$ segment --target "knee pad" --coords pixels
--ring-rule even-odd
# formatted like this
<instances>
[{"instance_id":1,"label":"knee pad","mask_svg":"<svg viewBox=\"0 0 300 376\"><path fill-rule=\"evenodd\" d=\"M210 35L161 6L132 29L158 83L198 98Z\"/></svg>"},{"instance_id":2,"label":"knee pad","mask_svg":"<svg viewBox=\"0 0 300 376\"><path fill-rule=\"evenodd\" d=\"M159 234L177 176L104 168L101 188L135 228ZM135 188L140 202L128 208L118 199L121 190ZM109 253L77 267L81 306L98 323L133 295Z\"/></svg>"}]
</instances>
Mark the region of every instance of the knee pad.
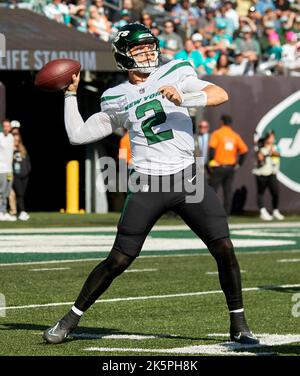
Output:
<instances>
[{"instance_id":1,"label":"knee pad","mask_svg":"<svg viewBox=\"0 0 300 376\"><path fill-rule=\"evenodd\" d=\"M108 270L114 274L117 275L121 273L128 268L131 263L133 262L134 258L122 253L115 249L113 247L110 253L107 258L103 262L107 270Z\"/></svg>"}]
</instances>

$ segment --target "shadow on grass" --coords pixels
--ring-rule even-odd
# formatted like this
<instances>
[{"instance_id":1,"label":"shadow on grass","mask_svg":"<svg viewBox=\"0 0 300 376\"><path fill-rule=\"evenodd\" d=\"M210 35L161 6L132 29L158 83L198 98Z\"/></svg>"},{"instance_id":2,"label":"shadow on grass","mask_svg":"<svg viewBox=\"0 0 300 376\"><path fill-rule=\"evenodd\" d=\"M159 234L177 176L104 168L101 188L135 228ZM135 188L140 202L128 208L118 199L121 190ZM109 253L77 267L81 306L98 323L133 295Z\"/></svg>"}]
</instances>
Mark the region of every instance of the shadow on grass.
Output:
<instances>
[{"instance_id":1,"label":"shadow on grass","mask_svg":"<svg viewBox=\"0 0 300 376\"><path fill-rule=\"evenodd\" d=\"M215 341L215 338L181 336L159 333L158 335L157 333L133 332L121 331L121 330L112 328L90 327L79 326L75 331L70 334L68 341L81 340L90 340L105 339L105 337L113 335L124 336L145 336L145 339L149 339L147 337L170 339L179 339L195 341L205 341L210 343ZM42 335L42 332L49 328L49 326L35 324L29 323L3 323L0 327L0 331L13 330L40 331Z\"/></svg>"},{"instance_id":2,"label":"shadow on grass","mask_svg":"<svg viewBox=\"0 0 300 376\"><path fill-rule=\"evenodd\" d=\"M280 292L289 293L293 293L300 292L300 286L298 287L282 287L274 285L275 286L266 285L262 285L257 287L263 290L268 290Z\"/></svg>"}]
</instances>

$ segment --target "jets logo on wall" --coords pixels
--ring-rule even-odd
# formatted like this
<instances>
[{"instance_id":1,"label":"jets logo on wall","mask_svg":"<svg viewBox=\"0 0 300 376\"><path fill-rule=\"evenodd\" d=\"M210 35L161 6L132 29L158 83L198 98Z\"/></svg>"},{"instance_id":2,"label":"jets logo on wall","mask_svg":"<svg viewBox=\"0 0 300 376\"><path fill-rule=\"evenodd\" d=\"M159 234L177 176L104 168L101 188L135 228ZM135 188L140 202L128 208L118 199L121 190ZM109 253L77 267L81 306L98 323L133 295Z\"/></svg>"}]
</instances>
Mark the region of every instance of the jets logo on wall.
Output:
<instances>
[{"instance_id":1,"label":"jets logo on wall","mask_svg":"<svg viewBox=\"0 0 300 376\"><path fill-rule=\"evenodd\" d=\"M276 142L280 149L281 154L280 165L280 170L277 175L279 181L292 190L300 193L300 91L297 91L276 106L265 115L260 121L256 130L259 136L263 136L267 131L272 130L275 132Z\"/></svg>"}]
</instances>

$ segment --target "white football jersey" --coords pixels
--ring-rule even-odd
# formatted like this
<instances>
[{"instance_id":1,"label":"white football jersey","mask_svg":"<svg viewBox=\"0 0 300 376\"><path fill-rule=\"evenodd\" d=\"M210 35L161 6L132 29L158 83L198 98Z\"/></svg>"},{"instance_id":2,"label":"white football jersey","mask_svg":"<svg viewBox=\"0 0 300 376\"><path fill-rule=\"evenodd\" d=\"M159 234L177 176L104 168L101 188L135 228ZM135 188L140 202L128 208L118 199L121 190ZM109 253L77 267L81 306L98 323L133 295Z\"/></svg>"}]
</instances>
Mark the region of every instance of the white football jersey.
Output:
<instances>
[{"instance_id":1,"label":"white football jersey","mask_svg":"<svg viewBox=\"0 0 300 376\"><path fill-rule=\"evenodd\" d=\"M158 90L162 86L167 85L174 86L188 76L198 76L189 62L181 60L174 60L155 69L143 83L134 85L127 81L105 91L101 98L101 111L109 115L114 126L128 129L130 138L132 157L134 167L138 172L149 175L167 175L179 172L194 162L194 145L192 121L186 108L177 106L167 99L162 97ZM202 80L203 88L210 83Z\"/></svg>"}]
</instances>

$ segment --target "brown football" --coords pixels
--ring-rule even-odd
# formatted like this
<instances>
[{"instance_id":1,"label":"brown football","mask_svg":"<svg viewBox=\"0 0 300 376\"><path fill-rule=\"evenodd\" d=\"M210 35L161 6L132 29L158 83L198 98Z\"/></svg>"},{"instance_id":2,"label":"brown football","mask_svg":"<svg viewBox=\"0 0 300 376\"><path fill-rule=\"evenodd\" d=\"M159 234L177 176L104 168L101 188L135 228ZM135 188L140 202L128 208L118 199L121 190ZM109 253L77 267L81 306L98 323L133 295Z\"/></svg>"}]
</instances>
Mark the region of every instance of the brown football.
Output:
<instances>
[{"instance_id":1,"label":"brown football","mask_svg":"<svg viewBox=\"0 0 300 376\"><path fill-rule=\"evenodd\" d=\"M75 74L77 75L80 72L81 66L79 61L71 59L66 59L62 58L53 60L46 64L37 74L35 80L35 86L39 89L45 91L53 92L62 90L68 87L72 82L72 75Z\"/></svg>"}]
</instances>

